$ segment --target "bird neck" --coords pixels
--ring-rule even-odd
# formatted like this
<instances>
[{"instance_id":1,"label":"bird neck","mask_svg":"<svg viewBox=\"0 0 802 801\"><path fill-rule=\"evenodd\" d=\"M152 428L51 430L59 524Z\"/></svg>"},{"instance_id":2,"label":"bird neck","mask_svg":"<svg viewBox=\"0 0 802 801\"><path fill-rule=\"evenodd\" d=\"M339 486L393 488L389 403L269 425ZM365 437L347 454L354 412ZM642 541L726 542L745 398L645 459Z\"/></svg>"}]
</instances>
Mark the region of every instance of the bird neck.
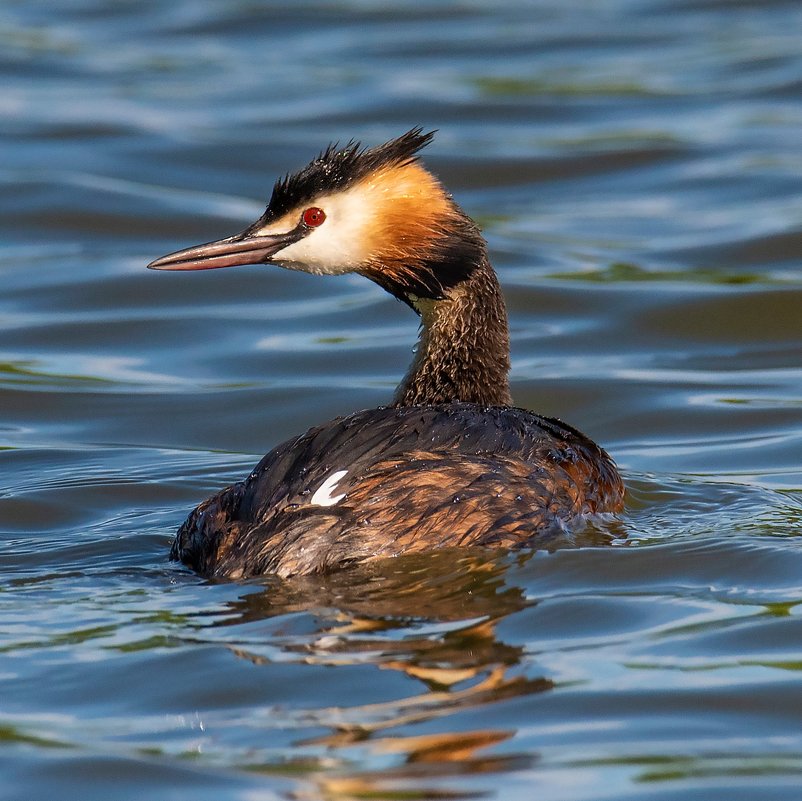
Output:
<instances>
[{"instance_id":1,"label":"bird neck","mask_svg":"<svg viewBox=\"0 0 802 801\"><path fill-rule=\"evenodd\" d=\"M484 255L467 278L449 289L444 298L436 300L422 299L412 300L412 304L421 315L421 333L415 357L405 378L396 391L394 406L406 406L460 401L488 405L509 405L511 401L508 378L509 366L509 338L506 310L498 279Z\"/></svg>"}]
</instances>

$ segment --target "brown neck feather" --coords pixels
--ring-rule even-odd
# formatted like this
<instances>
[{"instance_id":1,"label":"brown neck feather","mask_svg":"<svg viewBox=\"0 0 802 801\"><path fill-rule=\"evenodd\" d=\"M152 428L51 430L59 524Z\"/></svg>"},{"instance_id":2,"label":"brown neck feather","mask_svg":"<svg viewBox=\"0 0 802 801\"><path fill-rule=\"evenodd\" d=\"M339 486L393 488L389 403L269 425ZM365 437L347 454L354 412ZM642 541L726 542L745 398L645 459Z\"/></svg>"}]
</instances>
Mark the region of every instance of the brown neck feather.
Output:
<instances>
[{"instance_id":1,"label":"brown neck feather","mask_svg":"<svg viewBox=\"0 0 802 801\"><path fill-rule=\"evenodd\" d=\"M441 300L413 300L413 305L421 313L422 327L417 353L408 373L396 391L393 405L404 406L462 401L486 405L509 405L511 401L508 379L509 363L509 338L505 305L497 277L484 255L467 279L450 288Z\"/></svg>"}]
</instances>

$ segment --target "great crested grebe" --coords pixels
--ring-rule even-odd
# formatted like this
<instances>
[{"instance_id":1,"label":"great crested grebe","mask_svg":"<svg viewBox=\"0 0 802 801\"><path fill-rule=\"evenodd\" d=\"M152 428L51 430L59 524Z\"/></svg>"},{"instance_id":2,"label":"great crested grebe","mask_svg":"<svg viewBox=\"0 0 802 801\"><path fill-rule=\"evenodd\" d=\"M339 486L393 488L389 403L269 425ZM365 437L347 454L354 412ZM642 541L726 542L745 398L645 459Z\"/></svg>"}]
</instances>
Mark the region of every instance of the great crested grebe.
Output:
<instances>
[{"instance_id":1,"label":"great crested grebe","mask_svg":"<svg viewBox=\"0 0 802 801\"><path fill-rule=\"evenodd\" d=\"M237 235L166 255L147 266L160 270L198 270L268 262L322 276L359 272L411 307L422 318L418 351L390 406L362 411L330 421L284 443L268 453L245 480L227 488L198 506L179 529L170 556L208 577L242 578L262 574L289 575L322 572L367 560L448 546L476 545L508 548L535 543L591 514L621 511L625 490L614 464L605 451L567 424L510 406L508 326L504 301L480 231L415 155L434 135L417 128L376 148L364 149L357 143L330 147L301 171L277 181L263 217Z\"/></svg>"}]
</instances>

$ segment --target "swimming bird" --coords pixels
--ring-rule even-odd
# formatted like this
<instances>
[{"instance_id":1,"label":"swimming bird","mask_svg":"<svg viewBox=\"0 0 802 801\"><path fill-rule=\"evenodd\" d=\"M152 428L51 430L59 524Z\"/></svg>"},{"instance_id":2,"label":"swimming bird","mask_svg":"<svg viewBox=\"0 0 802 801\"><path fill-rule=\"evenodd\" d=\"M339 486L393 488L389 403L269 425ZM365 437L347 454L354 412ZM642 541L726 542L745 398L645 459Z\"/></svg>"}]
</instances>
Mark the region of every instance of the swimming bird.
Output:
<instances>
[{"instance_id":1,"label":"swimming bird","mask_svg":"<svg viewBox=\"0 0 802 801\"><path fill-rule=\"evenodd\" d=\"M178 530L170 555L206 577L238 579L265 574L284 576L324 572L373 559L450 546L527 547L578 524L589 515L621 511L625 488L612 460L602 448L567 424L512 406L509 384L509 338L505 303L480 230L420 160L418 153L434 136L417 128L374 148L331 145L303 169L276 181L265 214L239 234L163 256L147 265L155 270L200 270L250 264L273 264L318 275L357 273L373 281L420 315L420 339L411 365L389 405L334 419L287 441L270 451L245 480L230 486L198 506Z\"/></svg>"}]
</instances>

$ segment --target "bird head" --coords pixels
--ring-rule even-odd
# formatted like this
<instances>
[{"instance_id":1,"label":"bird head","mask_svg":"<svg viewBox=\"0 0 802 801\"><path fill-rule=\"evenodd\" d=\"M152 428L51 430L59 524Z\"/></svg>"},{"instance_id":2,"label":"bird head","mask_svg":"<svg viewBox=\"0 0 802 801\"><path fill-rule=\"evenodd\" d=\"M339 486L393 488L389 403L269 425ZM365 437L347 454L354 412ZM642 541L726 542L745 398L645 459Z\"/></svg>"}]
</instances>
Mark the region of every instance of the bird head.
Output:
<instances>
[{"instance_id":1,"label":"bird head","mask_svg":"<svg viewBox=\"0 0 802 801\"><path fill-rule=\"evenodd\" d=\"M355 272L367 277L416 309L418 300L441 300L452 287L465 280L486 255L485 244L474 222L462 212L437 179L420 162L417 154L434 136L417 128L375 148L362 148L358 142L330 146L302 170L277 181L264 214L242 232L220 240L178 251L150 262L148 268L160 270L195 270L270 263L314 274L331 275Z\"/></svg>"}]
</instances>

